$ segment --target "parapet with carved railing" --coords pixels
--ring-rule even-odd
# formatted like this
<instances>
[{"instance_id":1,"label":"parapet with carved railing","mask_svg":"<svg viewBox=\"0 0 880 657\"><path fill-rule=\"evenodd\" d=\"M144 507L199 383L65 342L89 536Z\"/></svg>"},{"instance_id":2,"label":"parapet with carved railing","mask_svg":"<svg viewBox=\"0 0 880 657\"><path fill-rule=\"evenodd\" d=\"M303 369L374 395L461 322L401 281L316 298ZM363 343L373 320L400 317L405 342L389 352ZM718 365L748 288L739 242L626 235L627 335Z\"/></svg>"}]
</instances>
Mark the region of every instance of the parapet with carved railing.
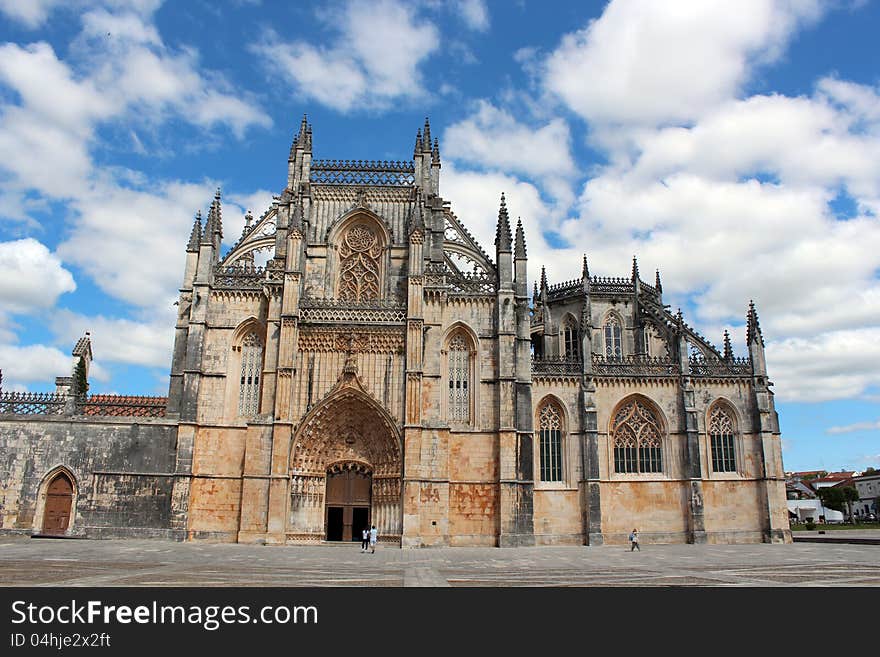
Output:
<instances>
[{"instance_id":1,"label":"parapet with carved railing","mask_svg":"<svg viewBox=\"0 0 880 657\"><path fill-rule=\"evenodd\" d=\"M582 373L582 362L578 359L562 357L561 358L543 357L545 358L533 358L531 363L532 373L533 376L577 376Z\"/></svg>"},{"instance_id":2,"label":"parapet with carved railing","mask_svg":"<svg viewBox=\"0 0 880 657\"><path fill-rule=\"evenodd\" d=\"M482 272L466 272L458 273L449 271L446 276L446 282L450 289L450 293L469 294L492 294L496 292L495 288L496 280L493 275Z\"/></svg>"},{"instance_id":3,"label":"parapet with carved railing","mask_svg":"<svg viewBox=\"0 0 880 657\"><path fill-rule=\"evenodd\" d=\"M365 302L357 302L335 299L324 299L304 298L300 304L300 317L302 322L321 323L389 324L399 324L406 321L406 306L395 300L376 300Z\"/></svg>"},{"instance_id":4,"label":"parapet with carved railing","mask_svg":"<svg viewBox=\"0 0 880 657\"><path fill-rule=\"evenodd\" d=\"M641 355L632 355L617 357L608 357L598 354L592 354L592 367L594 375L603 376L670 376L677 375L680 369L678 363L669 357L653 357Z\"/></svg>"},{"instance_id":5,"label":"parapet with carved railing","mask_svg":"<svg viewBox=\"0 0 880 657\"><path fill-rule=\"evenodd\" d=\"M3 392L0 396L0 414L31 415L75 415L98 416L139 417L165 417L167 397L110 395L104 394L85 396L75 396L57 393L37 393Z\"/></svg>"},{"instance_id":6,"label":"parapet with carved railing","mask_svg":"<svg viewBox=\"0 0 880 657\"><path fill-rule=\"evenodd\" d=\"M310 167L310 182L318 184L359 185L407 186L414 184L415 178L414 162L400 161L329 160L314 160Z\"/></svg>"},{"instance_id":7,"label":"parapet with carved railing","mask_svg":"<svg viewBox=\"0 0 880 657\"><path fill-rule=\"evenodd\" d=\"M712 359L695 356L689 357L689 367L692 376L705 376L709 377L722 376L752 376L752 364L750 358L746 357L736 357L729 359Z\"/></svg>"},{"instance_id":8,"label":"parapet with carved railing","mask_svg":"<svg viewBox=\"0 0 880 657\"><path fill-rule=\"evenodd\" d=\"M283 271L276 267L259 267L233 265L229 266L219 266L214 268L213 284L214 288L233 289L261 289L264 284L282 281Z\"/></svg>"},{"instance_id":9,"label":"parapet with carved railing","mask_svg":"<svg viewBox=\"0 0 880 657\"><path fill-rule=\"evenodd\" d=\"M548 299L557 299L569 296L583 293L583 283L581 279L577 279L557 284L550 285L547 289L548 293Z\"/></svg>"},{"instance_id":10,"label":"parapet with carved railing","mask_svg":"<svg viewBox=\"0 0 880 657\"><path fill-rule=\"evenodd\" d=\"M590 287L591 293L598 294L620 294L631 295L635 292L632 280L628 278L592 277L590 283Z\"/></svg>"},{"instance_id":11,"label":"parapet with carved railing","mask_svg":"<svg viewBox=\"0 0 880 657\"><path fill-rule=\"evenodd\" d=\"M39 415L54 415L64 413L68 395L51 393L11 392L1 392L0 397L0 414Z\"/></svg>"}]
</instances>

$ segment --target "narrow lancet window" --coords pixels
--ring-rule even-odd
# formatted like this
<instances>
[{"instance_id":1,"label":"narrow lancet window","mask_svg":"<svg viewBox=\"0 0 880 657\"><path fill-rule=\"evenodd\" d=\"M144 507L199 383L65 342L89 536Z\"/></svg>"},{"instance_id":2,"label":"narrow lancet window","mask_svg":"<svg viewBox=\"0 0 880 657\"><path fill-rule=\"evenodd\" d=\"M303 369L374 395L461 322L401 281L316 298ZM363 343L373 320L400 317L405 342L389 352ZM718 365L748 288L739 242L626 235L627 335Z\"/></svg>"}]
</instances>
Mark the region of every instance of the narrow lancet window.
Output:
<instances>
[{"instance_id":1,"label":"narrow lancet window","mask_svg":"<svg viewBox=\"0 0 880 657\"><path fill-rule=\"evenodd\" d=\"M458 333L450 340L448 350L449 386L449 395L448 404L450 421L467 424L470 420L470 398L471 392L470 369L470 350L462 334Z\"/></svg>"},{"instance_id":2,"label":"narrow lancet window","mask_svg":"<svg viewBox=\"0 0 880 657\"><path fill-rule=\"evenodd\" d=\"M539 438L540 460L540 480L546 482L559 482L563 480L562 455L562 414L553 402L546 402L539 411Z\"/></svg>"},{"instance_id":3,"label":"narrow lancet window","mask_svg":"<svg viewBox=\"0 0 880 657\"><path fill-rule=\"evenodd\" d=\"M711 446L713 472L736 472L735 450L734 446L736 432L734 420L729 410L720 405L716 405L710 415L709 430Z\"/></svg>"},{"instance_id":4,"label":"narrow lancet window","mask_svg":"<svg viewBox=\"0 0 880 657\"><path fill-rule=\"evenodd\" d=\"M242 342L241 349L241 365L239 399L239 416L252 417L259 413L260 391L260 382L263 350L261 341L257 335L252 332L247 335Z\"/></svg>"},{"instance_id":5,"label":"narrow lancet window","mask_svg":"<svg viewBox=\"0 0 880 657\"><path fill-rule=\"evenodd\" d=\"M615 317L609 317L606 321L604 326L605 342L605 355L607 359L618 359L622 357L621 342L621 328L619 320Z\"/></svg>"}]
</instances>

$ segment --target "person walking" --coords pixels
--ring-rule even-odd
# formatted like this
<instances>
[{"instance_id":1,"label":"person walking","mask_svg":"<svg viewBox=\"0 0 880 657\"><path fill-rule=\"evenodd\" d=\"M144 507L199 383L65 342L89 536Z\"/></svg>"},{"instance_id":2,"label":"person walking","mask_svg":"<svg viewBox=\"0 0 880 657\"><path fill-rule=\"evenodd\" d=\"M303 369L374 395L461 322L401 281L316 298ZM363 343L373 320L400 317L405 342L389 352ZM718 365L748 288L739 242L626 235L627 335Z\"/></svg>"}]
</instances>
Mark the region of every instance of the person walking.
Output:
<instances>
[{"instance_id":1,"label":"person walking","mask_svg":"<svg viewBox=\"0 0 880 657\"><path fill-rule=\"evenodd\" d=\"M361 551L366 552L368 547L370 532L366 525L365 525L362 531L362 547Z\"/></svg>"},{"instance_id":2,"label":"person walking","mask_svg":"<svg viewBox=\"0 0 880 657\"><path fill-rule=\"evenodd\" d=\"M377 541L377 537L378 533L375 525L372 525L369 534L369 541L372 553L375 553L375 548Z\"/></svg>"},{"instance_id":3,"label":"person walking","mask_svg":"<svg viewBox=\"0 0 880 657\"><path fill-rule=\"evenodd\" d=\"M631 533L629 537L631 544L631 551L638 550L640 551L638 529L634 528Z\"/></svg>"}]
</instances>

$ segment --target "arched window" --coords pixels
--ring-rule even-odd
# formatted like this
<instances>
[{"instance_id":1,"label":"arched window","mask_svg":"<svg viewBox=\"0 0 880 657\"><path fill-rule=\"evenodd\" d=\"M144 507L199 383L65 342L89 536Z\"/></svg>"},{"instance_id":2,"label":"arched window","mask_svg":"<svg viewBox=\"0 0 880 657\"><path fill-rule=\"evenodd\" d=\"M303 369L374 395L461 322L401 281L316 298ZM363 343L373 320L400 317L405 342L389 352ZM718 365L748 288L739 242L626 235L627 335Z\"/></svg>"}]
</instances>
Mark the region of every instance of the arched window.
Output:
<instances>
[{"instance_id":1,"label":"arched window","mask_svg":"<svg viewBox=\"0 0 880 657\"><path fill-rule=\"evenodd\" d=\"M538 415L540 471L540 480L546 482L563 482L562 451L562 440L563 418L562 412L555 403L548 401L541 406Z\"/></svg>"},{"instance_id":2,"label":"arched window","mask_svg":"<svg viewBox=\"0 0 880 657\"><path fill-rule=\"evenodd\" d=\"M470 351L468 342L462 333L458 332L450 340L448 344L448 383L449 387L448 408L448 417L451 422L464 423L470 422L471 369L470 364Z\"/></svg>"},{"instance_id":3,"label":"arched window","mask_svg":"<svg viewBox=\"0 0 880 657\"><path fill-rule=\"evenodd\" d=\"M622 407L615 416L612 428L612 437L614 448L614 468L616 473L651 473L662 472L662 433L659 422L649 407L641 401L634 399Z\"/></svg>"},{"instance_id":4,"label":"arched window","mask_svg":"<svg viewBox=\"0 0 880 657\"><path fill-rule=\"evenodd\" d=\"M733 413L721 404L716 404L711 410L709 420L709 430L712 458L712 469L716 472L736 472L735 446L736 425Z\"/></svg>"},{"instance_id":5,"label":"arched window","mask_svg":"<svg viewBox=\"0 0 880 657\"><path fill-rule=\"evenodd\" d=\"M569 315L565 321L563 326L564 352L565 357L570 360L576 360L580 353L578 335L578 329L576 321Z\"/></svg>"},{"instance_id":6,"label":"arched window","mask_svg":"<svg viewBox=\"0 0 880 657\"><path fill-rule=\"evenodd\" d=\"M252 417L259 413L260 391L260 381L262 365L263 347L261 342L256 333L250 331L241 343L241 364L239 398L239 416Z\"/></svg>"},{"instance_id":7,"label":"arched window","mask_svg":"<svg viewBox=\"0 0 880 657\"><path fill-rule=\"evenodd\" d=\"M382 242L371 226L359 223L352 226L345 232L339 246L339 270L338 299L359 302L380 299L380 264L379 259L382 252Z\"/></svg>"},{"instance_id":8,"label":"arched window","mask_svg":"<svg viewBox=\"0 0 880 657\"><path fill-rule=\"evenodd\" d=\"M605 355L607 359L618 359L622 357L621 340L621 326L619 320L614 316L609 316L606 320L604 325L605 347Z\"/></svg>"}]
</instances>

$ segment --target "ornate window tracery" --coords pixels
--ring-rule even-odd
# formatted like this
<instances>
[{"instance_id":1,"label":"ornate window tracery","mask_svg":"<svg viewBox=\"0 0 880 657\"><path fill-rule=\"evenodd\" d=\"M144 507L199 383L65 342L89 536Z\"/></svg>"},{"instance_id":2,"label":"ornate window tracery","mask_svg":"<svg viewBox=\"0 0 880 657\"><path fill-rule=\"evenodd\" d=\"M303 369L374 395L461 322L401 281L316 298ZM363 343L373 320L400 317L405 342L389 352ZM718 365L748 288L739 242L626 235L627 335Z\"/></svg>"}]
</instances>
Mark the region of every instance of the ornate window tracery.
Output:
<instances>
[{"instance_id":1,"label":"ornate window tracery","mask_svg":"<svg viewBox=\"0 0 880 657\"><path fill-rule=\"evenodd\" d=\"M548 401L541 406L538 414L540 465L540 480L546 482L563 482L562 451L562 440L563 418L562 413L555 403Z\"/></svg>"},{"instance_id":2,"label":"ornate window tracery","mask_svg":"<svg viewBox=\"0 0 880 657\"><path fill-rule=\"evenodd\" d=\"M469 346L463 334L459 332L453 336L448 345L448 373L449 387L448 410L449 420L453 422L464 423L470 422L471 373L470 360L470 351Z\"/></svg>"},{"instance_id":3,"label":"ornate window tracery","mask_svg":"<svg viewBox=\"0 0 880 657\"><path fill-rule=\"evenodd\" d=\"M606 359L618 359L622 357L621 338L621 328L619 320L613 316L609 316L606 320L604 326L605 348L605 353Z\"/></svg>"},{"instance_id":4,"label":"ornate window tracery","mask_svg":"<svg viewBox=\"0 0 880 657\"><path fill-rule=\"evenodd\" d=\"M712 460L712 469L716 472L736 472L735 446L736 426L732 413L721 404L716 404L710 414L709 426Z\"/></svg>"},{"instance_id":5,"label":"ornate window tracery","mask_svg":"<svg viewBox=\"0 0 880 657\"><path fill-rule=\"evenodd\" d=\"M649 407L641 401L634 399L622 407L615 416L612 429L612 436L614 448L614 472L619 473L653 473L662 472L662 445L660 424Z\"/></svg>"},{"instance_id":6,"label":"ornate window tracery","mask_svg":"<svg viewBox=\"0 0 880 657\"><path fill-rule=\"evenodd\" d=\"M382 244L380 238L369 225L357 224L346 230L339 247L339 272L338 299L357 302L376 300L380 298L380 266L379 259L382 252Z\"/></svg>"},{"instance_id":7,"label":"ornate window tracery","mask_svg":"<svg viewBox=\"0 0 880 657\"><path fill-rule=\"evenodd\" d=\"M239 398L239 415L245 417L253 417L259 413L260 391L260 381L262 365L263 347L261 342L256 333L250 332L241 343L241 364Z\"/></svg>"}]
</instances>

